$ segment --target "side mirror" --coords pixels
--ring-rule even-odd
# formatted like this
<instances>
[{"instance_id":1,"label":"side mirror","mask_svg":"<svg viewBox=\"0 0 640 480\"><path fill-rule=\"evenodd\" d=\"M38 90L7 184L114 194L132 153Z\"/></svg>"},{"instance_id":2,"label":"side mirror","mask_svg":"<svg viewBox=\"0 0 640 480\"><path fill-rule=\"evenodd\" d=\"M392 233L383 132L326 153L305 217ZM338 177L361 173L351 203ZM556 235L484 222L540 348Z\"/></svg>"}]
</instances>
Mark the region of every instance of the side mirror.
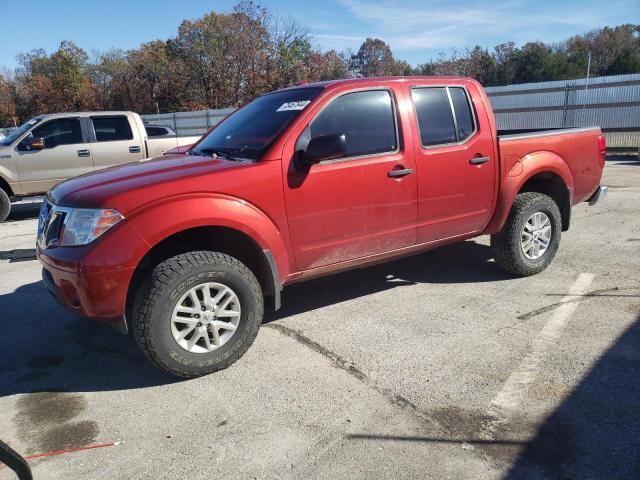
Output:
<instances>
[{"instance_id":1,"label":"side mirror","mask_svg":"<svg viewBox=\"0 0 640 480\"><path fill-rule=\"evenodd\" d=\"M32 137L25 139L22 143L22 147L26 150L43 150L45 147L45 139L41 137Z\"/></svg>"},{"instance_id":2,"label":"side mirror","mask_svg":"<svg viewBox=\"0 0 640 480\"><path fill-rule=\"evenodd\" d=\"M299 162L304 166L309 167L322 161L339 158L344 155L346 148L346 138L345 134L332 134L315 137L310 140L305 150L298 152L299 158Z\"/></svg>"}]
</instances>

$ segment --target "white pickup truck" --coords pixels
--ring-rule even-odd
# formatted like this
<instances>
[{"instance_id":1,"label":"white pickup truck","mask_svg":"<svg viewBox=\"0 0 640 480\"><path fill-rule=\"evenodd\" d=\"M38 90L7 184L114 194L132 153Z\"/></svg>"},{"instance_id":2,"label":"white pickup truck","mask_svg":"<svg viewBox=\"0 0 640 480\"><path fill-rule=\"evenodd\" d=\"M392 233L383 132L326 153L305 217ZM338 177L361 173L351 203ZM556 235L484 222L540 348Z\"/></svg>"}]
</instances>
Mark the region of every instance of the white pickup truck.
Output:
<instances>
[{"instance_id":1,"label":"white pickup truck","mask_svg":"<svg viewBox=\"0 0 640 480\"><path fill-rule=\"evenodd\" d=\"M92 112L47 114L33 118L0 140L0 222L5 220L10 212L12 202L44 194L57 183L63 180L96 170L120 164L137 161L162 155L164 151L197 142L199 136L178 137L170 128L158 126L145 126L140 116L135 112Z\"/></svg>"}]
</instances>

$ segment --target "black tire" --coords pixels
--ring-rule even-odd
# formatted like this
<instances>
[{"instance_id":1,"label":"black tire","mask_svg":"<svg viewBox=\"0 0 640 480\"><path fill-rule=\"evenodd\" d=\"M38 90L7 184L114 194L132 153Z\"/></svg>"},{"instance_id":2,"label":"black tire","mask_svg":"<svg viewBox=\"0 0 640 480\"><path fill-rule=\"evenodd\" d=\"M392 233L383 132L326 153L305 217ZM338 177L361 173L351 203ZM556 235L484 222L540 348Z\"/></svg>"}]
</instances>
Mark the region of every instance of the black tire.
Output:
<instances>
[{"instance_id":1,"label":"black tire","mask_svg":"<svg viewBox=\"0 0 640 480\"><path fill-rule=\"evenodd\" d=\"M544 194L535 192L528 192L517 195L506 222L501 231L491 236L491 244L496 264L504 270L518 276L528 276L536 274L546 269L556 254L560 243L562 222L559 208L552 198ZM537 259L526 258L521 245L522 233L526 222L535 212L542 212L549 218L551 226L551 239L545 252Z\"/></svg>"},{"instance_id":2,"label":"black tire","mask_svg":"<svg viewBox=\"0 0 640 480\"><path fill-rule=\"evenodd\" d=\"M255 276L246 266L236 259L225 254L207 251L195 251L170 258L157 265L143 283L136 297L133 309L132 328L134 336L139 346L152 363L162 370L172 375L187 378L205 375L228 367L240 358L252 344L257 334L263 318L264 304L261 288ZM171 332L171 316L178 299L194 286L213 281L229 287L236 293L241 306L239 323L236 330L228 341L213 351L202 353L192 353L179 345Z\"/></svg>"},{"instance_id":3,"label":"black tire","mask_svg":"<svg viewBox=\"0 0 640 480\"><path fill-rule=\"evenodd\" d=\"M0 187L0 223L4 221L9 216L11 209L11 202L9 197L7 193Z\"/></svg>"}]
</instances>

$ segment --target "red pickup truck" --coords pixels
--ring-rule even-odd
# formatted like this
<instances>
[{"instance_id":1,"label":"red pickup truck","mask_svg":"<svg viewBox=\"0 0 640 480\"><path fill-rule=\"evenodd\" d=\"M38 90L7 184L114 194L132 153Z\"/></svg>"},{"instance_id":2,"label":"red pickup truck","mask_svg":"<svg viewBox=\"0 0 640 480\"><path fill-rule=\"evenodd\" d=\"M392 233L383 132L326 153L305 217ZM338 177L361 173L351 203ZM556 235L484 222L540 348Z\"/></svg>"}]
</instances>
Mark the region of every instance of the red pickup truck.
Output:
<instances>
[{"instance_id":1,"label":"red pickup truck","mask_svg":"<svg viewBox=\"0 0 640 480\"><path fill-rule=\"evenodd\" d=\"M485 234L490 235L496 263L515 275L532 275L545 269L557 252L562 231L569 229L572 205L585 201L595 203L607 193L600 183L605 160L605 141L598 127L499 137L487 95L476 81L466 78L440 77L354 79L316 83L281 90L261 96L225 119L186 153L115 167L65 181L52 188L41 208L36 252L43 265L43 282L62 304L83 316L108 322L126 332L130 327L141 348L154 364L173 375L188 377L206 374L229 366L247 350L258 333L265 305L279 309L281 288L290 283L425 250Z\"/></svg>"}]
</instances>

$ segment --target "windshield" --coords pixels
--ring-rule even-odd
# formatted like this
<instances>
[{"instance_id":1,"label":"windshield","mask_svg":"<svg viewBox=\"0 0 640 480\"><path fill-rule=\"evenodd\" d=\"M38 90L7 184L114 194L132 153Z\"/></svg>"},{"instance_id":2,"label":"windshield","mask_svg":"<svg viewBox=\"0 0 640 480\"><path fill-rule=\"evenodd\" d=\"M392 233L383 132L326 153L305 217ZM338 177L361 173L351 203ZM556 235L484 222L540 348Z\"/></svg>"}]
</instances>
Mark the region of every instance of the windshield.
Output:
<instances>
[{"instance_id":1,"label":"windshield","mask_svg":"<svg viewBox=\"0 0 640 480\"><path fill-rule=\"evenodd\" d=\"M256 160L262 156L277 137L311 102L321 92L321 88L303 88L272 93L260 97L231 115L205 137L192 152L196 154L210 155L214 154L223 155L244 159Z\"/></svg>"},{"instance_id":2,"label":"windshield","mask_svg":"<svg viewBox=\"0 0 640 480\"><path fill-rule=\"evenodd\" d=\"M25 123L15 130L9 135L1 139L0 140L0 145L7 146L11 144L33 126L42 120L42 117L35 117Z\"/></svg>"}]
</instances>

